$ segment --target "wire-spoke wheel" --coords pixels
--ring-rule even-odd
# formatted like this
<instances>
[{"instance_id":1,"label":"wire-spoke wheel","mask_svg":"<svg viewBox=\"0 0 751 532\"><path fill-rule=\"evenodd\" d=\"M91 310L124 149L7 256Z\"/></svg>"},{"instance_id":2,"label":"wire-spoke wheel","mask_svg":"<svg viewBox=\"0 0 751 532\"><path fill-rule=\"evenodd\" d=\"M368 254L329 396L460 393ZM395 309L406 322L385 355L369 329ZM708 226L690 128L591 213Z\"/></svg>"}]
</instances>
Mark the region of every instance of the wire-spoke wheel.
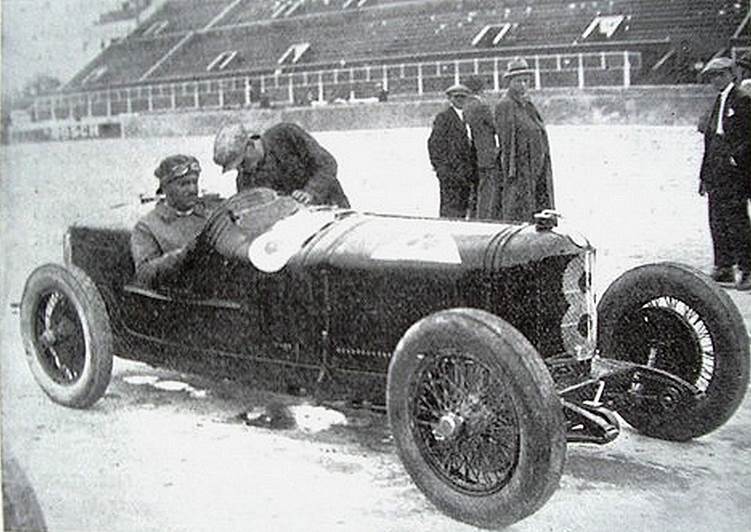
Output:
<instances>
[{"instance_id":1,"label":"wire-spoke wheel","mask_svg":"<svg viewBox=\"0 0 751 532\"><path fill-rule=\"evenodd\" d=\"M47 264L36 269L27 280L22 300L20 325L28 362L35 378L43 390L55 401L67 406L82 408L88 407L103 395L109 382L112 365L112 335L105 305L97 288L87 275L78 268Z\"/></svg>"},{"instance_id":2,"label":"wire-spoke wheel","mask_svg":"<svg viewBox=\"0 0 751 532\"><path fill-rule=\"evenodd\" d=\"M731 299L711 280L693 268L675 263L661 263L638 267L623 274L608 288L598 306L598 334L599 350L604 357L635 362L668 372L693 385L706 395L696 405L656 415L646 404L631 404L618 411L631 425L648 435L671 440L686 440L706 434L723 424L736 410L744 396L749 377L749 340L743 320Z\"/></svg>"},{"instance_id":3,"label":"wire-spoke wheel","mask_svg":"<svg viewBox=\"0 0 751 532\"><path fill-rule=\"evenodd\" d=\"M548 370L533 346L514 328L494 315L474 309L453 309L428 316L409 329L400 342L390 363L387 398L390 422L399 454L408 472L418 486L439 509L456 519L482 527L505 526L528 516L544 504L557 487L565 460L565 434L561 408Z\"/></svg>"}]
</instances>

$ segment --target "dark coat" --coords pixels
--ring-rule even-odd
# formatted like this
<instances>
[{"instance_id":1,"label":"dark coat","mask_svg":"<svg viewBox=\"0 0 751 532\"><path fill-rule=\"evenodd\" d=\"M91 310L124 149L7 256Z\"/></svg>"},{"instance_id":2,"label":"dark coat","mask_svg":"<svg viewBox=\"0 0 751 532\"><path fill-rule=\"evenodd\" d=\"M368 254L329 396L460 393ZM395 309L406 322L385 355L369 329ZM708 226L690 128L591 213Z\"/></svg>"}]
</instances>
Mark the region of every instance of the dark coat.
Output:
<instances>
[{"instance_id":1,"label":"dark coat","mask_svg":"<svg viewBox=\"0 0 751 532\"><path fill-rule=\"evenodd\" d=\"M454 110L449 107L437 115L434 120L432 130L428 140L428 149L430 161L436 173L440 185L441 195L441 216L454 217L463 217L466 213L471 192L476 185L476 163L474 150L470 143L465 124Z\"/></svg>"},{"instance_id":2,"label":"dark coat","mask_svg":"<svg viewBox=\"0 0 751 532\"><path fill-rule=\"evenodd\" d=\"M471 96L467 101L464 108L465 121L470 127L472 134L472 140L475 148L478 168L494 168L497 162L498 150L497 139L493 112L489 104L481 96Z\"/></svg>"},{"instance_id":3,"label":"dark coat","mask_svg":"<svg viewBox=\"0 0 751 532\"><path fill-rule=\"evenodd\" d=\"M501 197L502 219L509 220L531 222L535 213L541 210L554 208L554 199L552 175L548 138L542 117L531 102L518 100L506 94L497 105L495 111L495 122L500 145L501 187Z\"/></svg>"},{"instance_id":4,"label":"dark coat","mask_svg":"<svg viewBox=\"0 0 751 532\"><path fill-rule=\"evenodd\" d=\"M473 216L484 219L497 219L501 217L500 187L498 165L498 144L493 113L490 106L484 98L478 95L469 97L464 107L465 118L472 132L472 140L476 155L478 180L476 196L476 208Z\"/></svg>"},{"instance_id":5,"label":"dark coat","mask_svg":"<svg viewBox=\"0 0 751 532\"><path fill-rule=\"evenodd\" d=\"M726 100L722 122L724 135L716 135L720 100L720 94L716 98L704 132L705 149L701 167L700 178L703 187L711 194L739 198L751 198L751 98L734 86L730 91ZM731 161L731 156L735 165Z\"/></svg>"},{"instance_id":6,"label":"dark coat","mask_svg":"<svg viewBox=\"0 0 751 532\"><path fill-rule=\"evenodd\" d=\"M266 130L262 136L265 153L264 158L252 174L242 169L238 171L237 184L238 191L259 187L271 188L283 195L289 195L296 190L302 190L312 195L314 204L323 205L334 205L348 209L350 204L337 178L337 163L334 157L309 134L296 124L288 123L279 123Z\"/></svg>"}]
</instances>

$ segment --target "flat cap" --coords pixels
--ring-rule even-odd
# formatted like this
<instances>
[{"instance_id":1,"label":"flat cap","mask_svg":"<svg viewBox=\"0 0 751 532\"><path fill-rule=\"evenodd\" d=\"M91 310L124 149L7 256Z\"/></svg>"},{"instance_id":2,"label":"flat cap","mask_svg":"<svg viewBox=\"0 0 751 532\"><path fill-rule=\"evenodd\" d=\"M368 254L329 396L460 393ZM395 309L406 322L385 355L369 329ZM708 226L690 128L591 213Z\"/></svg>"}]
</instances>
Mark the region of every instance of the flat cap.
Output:
<instances>
[{"instance_id":1,"label":"flat cap","mask_svg":"<svg viewBox=\"0 0 751 532\"><path fill-rule=\"evenodd\" d=\"M250 133L242 123L234 123L222 127L215 137L213 159L216 164L222 167L222 172L226 172L237 168L242 162Z\"/></svg>"},{"instance_id":2,"label":"flat cap","mask_svg":"<svg viewBox=\"0 0 751 532\"><path fill-rule=\"evenodd\" d=\"M445 93L450 96L455 95L461 95L470 96L470 90L464 85L460 83L455 83L457 84L452 85L446 89Z\"/></svg>"}]
</instances>

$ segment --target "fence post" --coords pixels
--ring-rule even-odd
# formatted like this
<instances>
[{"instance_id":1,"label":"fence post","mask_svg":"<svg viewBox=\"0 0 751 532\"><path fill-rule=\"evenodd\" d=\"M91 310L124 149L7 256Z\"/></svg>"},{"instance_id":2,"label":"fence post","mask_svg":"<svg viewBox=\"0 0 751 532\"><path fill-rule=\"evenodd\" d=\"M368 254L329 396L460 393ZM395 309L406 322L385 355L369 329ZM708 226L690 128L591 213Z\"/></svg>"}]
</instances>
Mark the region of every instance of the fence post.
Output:
<instances>
[{"instance_id":1,"label":"fence post","mask_svg":"<svg viewBox=\"0 0 751 532\"><path fill-rule=\"evenodd\" d=\"M87 102L87 114L88 118L93 116L93 105L92 96L94 96L90 93L89 92L86 96Z\"/></svg>"},{"instance_id":2,"label":"fence post","mask_svg":"<svg viewBox=\"0 0 751 532\"><path fill-rule=\"evenodd\" d=\"M294 96L293 79L293 75L289 73L288 78L288 100L290 104L294 104Z\"/></svg>"},{"instance_id":3,"label":"fence post","mask_svg":"<svg viewBox=\"0 0 751 532\"><path fill-rule=\"evenodd\" d=\"M170 88L171 107L172 111L176 109L176 99L175 88L174 84L173 84L169 86Z\"/></svg>"},{"instance_id":4,"label":"fence post","mask_svg":"<svg viewBox=\"0 0 751 532\"><path fill-rule=\"evenodd\" d=\"M111 90L108 90L106 94L107 94L107 116L110 117L112 116L112 94Z\"/></svg>"},{"instance_id":5,"label":"fence post","mask_svg":"<svg viewBox=\"0 0 751 532\"><path fill-rule=\"evenodd\" d=\"M539 59L539 55L535 55L535 70L534 77L535 85L535 89L538 90L541 88L541 77Z\"/></svg>"},{"instance_id":6,"label":"fence post","mask_svg":"<svg viewBox=\"0 0 751 532\"><path fill-rule=\"evenodd\" d=\"M459 61L455 59L454 64L454 70L455 68L454 77L454 83L457 84L460 82L459 67Z\"/></svg>"},{"instance_id":7,"label":"fence post","mask_svg":"<svg viewBox=\"0 0 751 532\"><path fill-rule=\"evenodd\" d=\"M627 88L630 87L631 82L630 77L630 57L628 51L624 51L623 54L624 55L623 60L623 86Z\"/></svg>"},{"instance_id":8,"label":"fence post","mask_svg":"<svg viewBox=\"0 0 751 532\"><path fill-rule=\"evenodd\" d=\"M382 66L383 79L382 81L384 90L388 91L389 84L388 83L388 68L387 64Z\"/></svg>"},{"instance_id":9,"label":"fence post","mask_svg":"<svg viewBox=\"0 0 751 532\"><path fill-rule=\"evenodd\" d=\"M244 106L248 108L251 104L250 85L250 79L247 75L244 79Z\"/></svg>"},{"instance_id":10,"label":"fence post","mask_svg":"<svg viewBox=\"0 0 751 532\"><path fill-rule=\"evenodd\" d=\"M148 90L148 95L147 102L149 112L153 111L153 91L154 87L149 85Z\"/></svg>"},{"instance_id":11,"label":"fence post","mask_svg":"<svg viewBox=\"0 0 751 532\"><path fill-rule=\"evenodd\" d=\"M474 60L474 74L478 74L479 72L479 61L476 57Z\"/></svg>"},{"instance_id":12,"label":"fence post","mask_svg":"<svg viewBox=\"0 0 751 532\"><path fill-rule=\"evenodd\" d=\"M418 80L418 85L417 89L418 91L418 95L422 96L424 93L424 88L422 63L418 63L418 77L417 82Z\"/></svg>"},{"instance_id":13,"label":"fence post","mask_svg":"<svg viewBox=\"0 0 751 532\"><path fill-rule=\"evenodd\" d=\"M127 113L130 114L132 113L132 98L131 89L127 87L126 92L126 96L127 100L126 101L126 105Z\"/></svg>"},{"instance_id":14,"label":"fence post","mask_svg":"<svg viewBox=\"0 0 751 532\"><path fill-rule=\"evenodd\" d=\"M493 81L494 87L494 91L497 92L500 90L500 86L498 62L498 57L494 58Z\"/></svg>"},{"instance_id":15,"label":"fence post","mask_svg":"<svg viewBox=\"0 0 751 532\"><path fill-rule=\"evenodd\" d=\"M578 86L581 90L585 86L584 73L583 56L580 52L578 55L578 69L577 67L578 75Z\"/></svg>"},{"instance_id":16,"label":"fence post","mask_svg":"<svg viewBox=\"0 0 751 532\"><path fill-rule=\"evenodd\" d=\"M200 106L199 87L199 82L195 82L194 101L194 106L197 110ZM175 87L173 85L173 94L174 92ZM183 90L185 87L185 85L183 85Z\"/></svg>"},{"instance_id":17,"label":"fence post","mask_svg":"<svg viewBox=\"0 0 751 532\"><path fill-rule=\"evenodd\" d=\"M219 86L219 106L220 108L224 108L224 82L220 80L219 82L218 80Z\"/></svg>"}]
</instances>

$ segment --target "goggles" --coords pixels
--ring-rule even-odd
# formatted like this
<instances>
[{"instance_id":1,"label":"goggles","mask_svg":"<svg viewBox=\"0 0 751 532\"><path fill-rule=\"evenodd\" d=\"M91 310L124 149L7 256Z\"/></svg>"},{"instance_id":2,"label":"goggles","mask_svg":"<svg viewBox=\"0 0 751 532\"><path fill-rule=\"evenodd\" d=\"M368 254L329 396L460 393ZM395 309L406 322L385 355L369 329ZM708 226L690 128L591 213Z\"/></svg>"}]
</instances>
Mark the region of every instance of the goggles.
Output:
<instances>
[{"instance_id":1,"label":"goggles","mask_svg":"<svg viewBox=\"0 0 751 532\"><path fill-rule=\"evenodd\" d=\"M179 178L184 176L190 173L195 173L200 174L201 169L200 164L196 161L191 161L191 162L180 164L173 167L170 171L171 180Z\"/></svg>"}]
</instances>

